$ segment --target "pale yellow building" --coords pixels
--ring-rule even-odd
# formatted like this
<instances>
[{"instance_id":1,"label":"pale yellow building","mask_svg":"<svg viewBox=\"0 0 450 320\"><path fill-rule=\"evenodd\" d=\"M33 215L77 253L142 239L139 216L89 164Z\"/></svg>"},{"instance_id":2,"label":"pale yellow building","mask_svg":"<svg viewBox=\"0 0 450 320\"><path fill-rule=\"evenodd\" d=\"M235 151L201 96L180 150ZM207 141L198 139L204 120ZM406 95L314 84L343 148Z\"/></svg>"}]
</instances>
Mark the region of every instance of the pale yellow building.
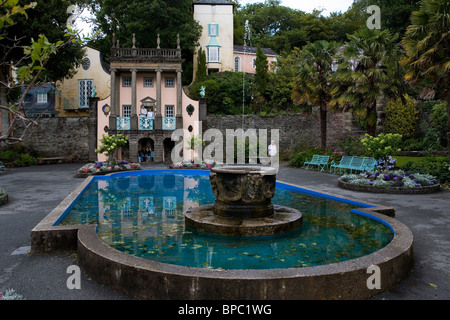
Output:
<instances>
[{"instance_id":1,"label":"pale yellow building","mask_svg":"<svg viewBox=\"0 0 450 320\"><path fill-rule=\"evenodd\" d=\"M194 10L194 18L203 28L201 36L199 40L199 45L196 49L196 53L194 57L194 75L197 69L197 52L200 47L205 51L208 73L213 72L217 72L230 71L234 70L233 17L234 4L226 0L201 0L193 2Z\"/></svg>"},{"instance_id":2,"label":"pale yellow building","mask_svg":"<svg viewBox=\"0 0 450 320\"><path fill-rule=\"evenodd\" d=\"M110 82L111 78L108 65L103 61L100 51L87 46L85 49L85 56L82 63L77 70L76 74L71 79L65 79L56 82L56 96L55 107L61 117L80 116L89 116L89 97L95 95L102 100L110 95Z\"/></svg>"}]
</instances>

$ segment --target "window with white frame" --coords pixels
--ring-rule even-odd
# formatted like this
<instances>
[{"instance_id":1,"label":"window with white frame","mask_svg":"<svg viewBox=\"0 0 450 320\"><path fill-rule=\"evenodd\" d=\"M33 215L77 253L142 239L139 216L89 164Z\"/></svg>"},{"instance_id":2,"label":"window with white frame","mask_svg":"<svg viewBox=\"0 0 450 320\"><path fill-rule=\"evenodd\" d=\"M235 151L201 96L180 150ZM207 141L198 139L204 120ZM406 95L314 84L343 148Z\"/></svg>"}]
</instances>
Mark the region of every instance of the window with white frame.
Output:
<instances>
[{"instance_id":1,"label":"window with white frame","mask_svg":"<svg viewBox=\"0 0 450 320\"><path fill-rule=\"evenodd\" d=\"M165 80L165 86L168 87L174 87L175 85L175 79L172 77L166 77Z\"/></svg>"},{"instance_id":2,"label":"window with white frame","mask_svg":"<svg viewBox=\"0 0 450 320\"><path fill-rule=\"evenodd\" d=\"M93 80L79 80L79 108L89 108L89 99L92 95L93 85Z\"/></svg>"},{"instance_id":3,"label":"window with white frame","mask_svg":"<svg viewBox=\"0 0 450 320\"><path fill-rule=\"evenodd\" d=\"M125 87L131 87L131 77L123 77L122 80L122 86Z\"/></svg>"},{"instance_id":4,"label":"window with white frame","mask_svg":"<svg viewBox=\"0 0 450 320\"><path fill-rule=\"evenodd\" d=\"M130 117L131 115L131 105L122 105L122 116L125 117Z\"/></svg>"},{"instance_id":5,"label":"window with white frame","mask_svg":"<svg viewBox=\"0 0 450 320\"><path fill-rule=\"evenodd\" d=\"M144 87L153 87L153 78L151 77L144 77Z\"/></svg>"},{"instance_id":6,"label":"window with white frame","mask_svg":"<svg viewBox=\"0 0 450 320\"><path fill-rule=\"evenodd\" d=\"M172 105L166 105L165 108L165 116L168 117L173 117L174 115L174 106Z\"/></svg>"},{"instance_id":7,"label":"window with white frame","mask_svg":"<svg viewBox=\"0 0 450 320\"><path fill-rule=\"evenodd\" d=\"M218 36L219 34L219 25L214 23L213 24L209 24L208 27L208 35L211 36Z\"/></svg>"},{"instance_id":8,"label":"window with white frame","mask_svg":"<svg viewBox=\"0 0 450 320\"><path fill-rule=\"evenodd\" d=\"M237 72L241 71L241 60L239 56L236 56L234 60L234 71Z\"/></svg>"},{"instance_id":9,"label":"window with white frame","mask_svg":"<svg viewBox=\"0 0 450 320\"><path fill-rule=\"evenodd\" d=\"M47 92L38 92L37 95L37 103L47 103L48 101L48 96Z\"/></svg>"},{"instance_id":10,"label":"window with white frame","mask_svg":"<svg viewBox=\"0 0 450 320\"><path fill-rule=\"evenodd\" d=\"M210 46L212 47L207 47L207 62L220 62L220 48L215 46Z\"/></svg>"}]
</instances>

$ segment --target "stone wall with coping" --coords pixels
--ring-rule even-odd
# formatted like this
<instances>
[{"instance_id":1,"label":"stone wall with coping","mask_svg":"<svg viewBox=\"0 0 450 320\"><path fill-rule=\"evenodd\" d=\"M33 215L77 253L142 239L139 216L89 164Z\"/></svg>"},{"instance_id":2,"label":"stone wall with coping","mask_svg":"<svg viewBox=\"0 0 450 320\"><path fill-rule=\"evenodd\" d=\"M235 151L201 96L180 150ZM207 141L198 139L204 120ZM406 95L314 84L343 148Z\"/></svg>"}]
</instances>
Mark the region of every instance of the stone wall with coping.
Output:
<instances>
[{"instance_id":1,"label":"stone wall with coping","mask_svg":"<svg viewBox=\"0 0 450 320\"><path fill-rule=\"evenodd\" d=\"M225 129L241 129L244 122L244 129L266 129L269 137L271 129L279 129L280 149L281 152L286 151L297 143L302 143L308 146L315 147L320 147L320 129L319 114L316 110L309 114L294 114L278 115L270 117L262 117L255 115L240 116L238 115L207 115L206 122L203 126L203 130L214 128L220 130L225 138ZM351 113L347 112L337 112L333 113L329 112L327 120L327 145L328 149L337 148L339 142L344 140L350 136L358 139L364 136L364 132L354 124Z\"/></svg>"},{"instance_id":2,"label":"stone wall with coping","mask_svg":"<svg viewBox=\"0 0 450 320\"><path fill-rule=\"evenodd\" d=\"M32 133L22 144L26 147L38 152L38 156L47 157L70 157L71 160L77 162L87 162L89 158L89 117L56 117L52 118L43 118L37 119L38 126L33 129Z\"/></svg>"}]
</instances>

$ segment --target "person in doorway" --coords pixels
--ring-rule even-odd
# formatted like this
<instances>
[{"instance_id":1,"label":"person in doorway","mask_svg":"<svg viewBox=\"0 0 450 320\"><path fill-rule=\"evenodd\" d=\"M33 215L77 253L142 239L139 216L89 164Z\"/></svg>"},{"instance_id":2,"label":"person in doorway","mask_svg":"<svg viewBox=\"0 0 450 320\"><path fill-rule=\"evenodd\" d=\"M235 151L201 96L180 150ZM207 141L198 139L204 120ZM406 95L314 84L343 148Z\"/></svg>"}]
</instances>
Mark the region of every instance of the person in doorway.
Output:
<instances>
[{"instance_id":1,"label":"person in doorway","mask_svg":"<svg viewBox=\"0 0 450 320\"><path fill-rule=\"evenodd\" d=\"M142 148L139 152L139 162L144 162L145 160L145 153L143 149Z\"/></svg>"},{"instance_id":2,"label":"person in doorway","mask_svg":"<svg viewBox=\"0 0 450 320\"><path fill-rule=\"evenodd\" d=\"M154 113L153 113L152 109L149 109L147 115L147 117L152 118L154 117Z\"/></svg>"},{"instance_id":3,"label":"person in doorway","mask_svg":"<svg viewBox=\"0 0 450 320\"><path fill-rule=\"evenodd\" d=\"M273 167L274 167L275 159L275 157L277 153L277 146L275 144L274 140L272 140L270 145L268 147L268 154L270 158L270 166Z\"/></svg>"},{"instance_id":4,"label":"person in doorway","mask_svg":"<svg viewBox=\"0 0 450 320\"><path fill-rule=\"evenodd\" d=\"M151 157L151 153L152 151L150 147L147 147L145 151L145 158L150 162Z\"/></svg>"},{"instance_id":5,"label":"person in doorway","mask_svg":"<svg viewBox=\"0 0 450 320\"><path fill-rule=\"evenodd\" d=\"M146 116L148 112L147 111L147 110L144 105L141 105L140 114L140 116Z\"/></svg>"}]
</instances>

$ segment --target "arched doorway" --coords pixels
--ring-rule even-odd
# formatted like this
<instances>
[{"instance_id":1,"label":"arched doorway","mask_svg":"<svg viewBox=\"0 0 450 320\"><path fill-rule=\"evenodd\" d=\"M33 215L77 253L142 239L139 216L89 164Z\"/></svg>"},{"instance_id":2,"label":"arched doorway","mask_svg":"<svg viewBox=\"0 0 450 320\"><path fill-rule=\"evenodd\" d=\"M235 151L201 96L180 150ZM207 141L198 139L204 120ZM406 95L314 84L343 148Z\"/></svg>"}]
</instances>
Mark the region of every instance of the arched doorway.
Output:
<instances>
[{"instance_id":1,"label":"arched doorway","mask_svg":"<svg viewBox=\"0 0 450 320\"><path fill-rule=\"evenodd\" d=\"M171 152L175 145L175 142L170 139L172 138L167 138L163 140L163 151L164 149L163 156L163 162L172 162L171 157Z\"/></svg>"},{"instance_id":2,"label":"arched doorway","mask_svg":"<svg viewBox=\"0 0 450 320\"><path fill-rule=\"evenodd\" d=\"M153 139L149 138L143 138L138 141L138 145L139 161L142 162L150 162L154 161L154 143Z\"/></svg>"}]
</instances>

